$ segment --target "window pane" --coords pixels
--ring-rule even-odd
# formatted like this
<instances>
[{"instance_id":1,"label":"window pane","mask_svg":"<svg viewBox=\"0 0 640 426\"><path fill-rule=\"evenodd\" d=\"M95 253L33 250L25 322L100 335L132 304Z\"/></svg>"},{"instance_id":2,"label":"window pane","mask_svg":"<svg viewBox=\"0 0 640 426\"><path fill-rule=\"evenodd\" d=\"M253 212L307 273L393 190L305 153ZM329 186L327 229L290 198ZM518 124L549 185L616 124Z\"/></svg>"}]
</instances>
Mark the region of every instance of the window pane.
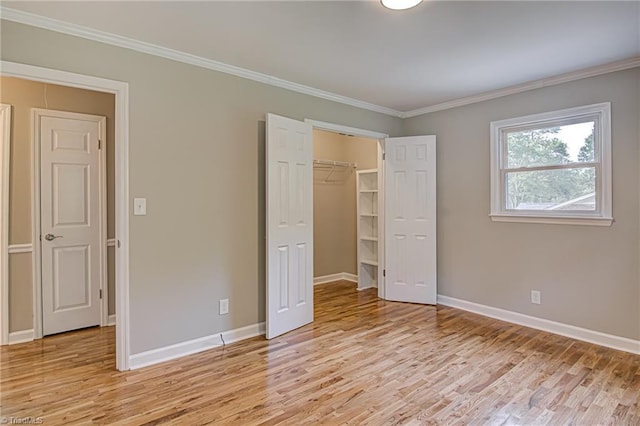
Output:
<instances>
[{"instance_id":1,"label":"window pane","mask_svg":"<svg viewBox=\"0 0 640 426\"><path fill-rule=\"evenodd\" d=\"M506 208L511 210L586 211L596 211L596 178L595 167L581 168L533 171L506 173Z\"/></svg>"},{"instance_id":2,"label":"window pane","mask_svg":"<svg viewBox=\"0 0 640 426\"><path fill-rule=\"evenodd\" d=\"M588 122L559 126L510 132L506 133L507 163L508 168L528 167L565 164L576 162L594 162L594 120Z\"/></svg>"}]
</instances>

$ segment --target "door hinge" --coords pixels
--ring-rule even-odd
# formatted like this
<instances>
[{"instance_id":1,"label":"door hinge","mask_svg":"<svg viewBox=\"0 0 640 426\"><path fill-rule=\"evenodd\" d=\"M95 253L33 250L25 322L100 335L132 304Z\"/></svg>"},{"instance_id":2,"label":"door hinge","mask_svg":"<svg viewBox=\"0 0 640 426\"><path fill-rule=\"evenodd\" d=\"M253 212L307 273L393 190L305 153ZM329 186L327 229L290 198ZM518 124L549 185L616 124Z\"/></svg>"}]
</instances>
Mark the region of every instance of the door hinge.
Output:
<instances>
[{"instance_id":1,"label":"door hinge","mask_svg":"<svg viewBox=\"0 0 640 426\"><path fill-rule=\"evenodd\" d=\"M98 148L100 151L101 147L101 140L98 140Z\"/></svg>"},{"instance_id":2,"label":"door hinge","mask_svg":"<svg viewBox=\"0 0 640 426\"><path fill-rule=\"evenodd\" d=\"M386 153L383 153L382 156L383 161L386 160Z\"/></svg>"},{"instance_id":3,"label":"door hinge","mask_svg":"<svg viewBox=\"0 0 640 426\"><path fill-rule=\"evenodd\" d=\"M101 288L99 291L99 298L102 299L103 297L103 291Z\"/></svg>"},{"instance_id":4,"label":"door hinge","mask_svg":"<svg viewBox=\"0 0 640 426\"><path fill-rule=\"evenodd\" d=\"M386 269L383 269L383 277L386 277Z\"/></svg>"},{"instance_id":5,"label":"door hinge","mask_svg":"<svg viewBox=\"0 0 640 426\"><path fill-rule=\"evenodd\" d=\"M117 248L120 248L121 244L120 245L120 240L117 240Z\"/></svg>"}]
</instances>

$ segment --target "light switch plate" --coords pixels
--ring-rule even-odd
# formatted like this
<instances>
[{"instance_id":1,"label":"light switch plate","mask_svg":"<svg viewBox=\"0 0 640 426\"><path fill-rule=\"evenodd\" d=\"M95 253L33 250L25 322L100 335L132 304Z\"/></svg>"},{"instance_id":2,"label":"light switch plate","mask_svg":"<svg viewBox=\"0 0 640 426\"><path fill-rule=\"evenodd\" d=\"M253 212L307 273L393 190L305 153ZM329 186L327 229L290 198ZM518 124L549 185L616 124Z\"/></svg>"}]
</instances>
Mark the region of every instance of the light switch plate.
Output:
<instances>
[{"instance_id":1,"label":"light switch plate","mask_svg":"<svg viewBox=\"0 0 640 426\"><path fill-rule=\"evenodd\" d=\"M134 215L146 215L146 198L134 198Z\"/></svg>"}]
</instances>

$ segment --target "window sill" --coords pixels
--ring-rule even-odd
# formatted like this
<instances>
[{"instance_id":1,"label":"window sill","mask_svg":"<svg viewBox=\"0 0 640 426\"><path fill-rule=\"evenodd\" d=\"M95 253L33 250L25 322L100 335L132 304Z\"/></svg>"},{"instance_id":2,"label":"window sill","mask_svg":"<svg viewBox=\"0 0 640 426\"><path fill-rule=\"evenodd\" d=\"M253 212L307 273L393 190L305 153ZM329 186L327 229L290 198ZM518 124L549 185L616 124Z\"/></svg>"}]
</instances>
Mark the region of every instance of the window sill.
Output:
<instances>
[{"instance_id":1,"label":"window sill","mask_svg":"<svg viewBox=\"0 0 640 426\"><path fill-rule=\"evenodd\" d=\"M535 223L550 224L575 225L600 226L611 226L613 219L612 217L572 216L540 216L517 214L502 214L490 214L491 220L495 222Z\"/></svg>"}]
</instances>

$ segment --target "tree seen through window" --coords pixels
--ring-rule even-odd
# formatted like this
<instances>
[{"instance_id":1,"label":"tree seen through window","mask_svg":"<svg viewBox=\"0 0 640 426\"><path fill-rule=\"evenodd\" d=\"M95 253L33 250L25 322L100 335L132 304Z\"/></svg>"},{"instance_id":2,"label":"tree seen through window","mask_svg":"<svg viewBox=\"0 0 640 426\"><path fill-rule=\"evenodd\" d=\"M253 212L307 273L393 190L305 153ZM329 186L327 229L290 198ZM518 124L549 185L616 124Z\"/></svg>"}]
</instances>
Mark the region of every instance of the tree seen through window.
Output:
<instances>
[{"instance_id":1,"label":"tree seen through window","mask_svg":"<svg viewBox=\"0 0 640 426\"><path fill-rule=\"evenodd\" d=\"M505 176L507 189L506 196L507 209L530 210L596 210L595 197L596 179L594 143L594 122L588 122L547 128L515 131L506 134L506 161L508 170ZM573 164L576 167L566 167Z\"/></svg>"}]
</instances>

